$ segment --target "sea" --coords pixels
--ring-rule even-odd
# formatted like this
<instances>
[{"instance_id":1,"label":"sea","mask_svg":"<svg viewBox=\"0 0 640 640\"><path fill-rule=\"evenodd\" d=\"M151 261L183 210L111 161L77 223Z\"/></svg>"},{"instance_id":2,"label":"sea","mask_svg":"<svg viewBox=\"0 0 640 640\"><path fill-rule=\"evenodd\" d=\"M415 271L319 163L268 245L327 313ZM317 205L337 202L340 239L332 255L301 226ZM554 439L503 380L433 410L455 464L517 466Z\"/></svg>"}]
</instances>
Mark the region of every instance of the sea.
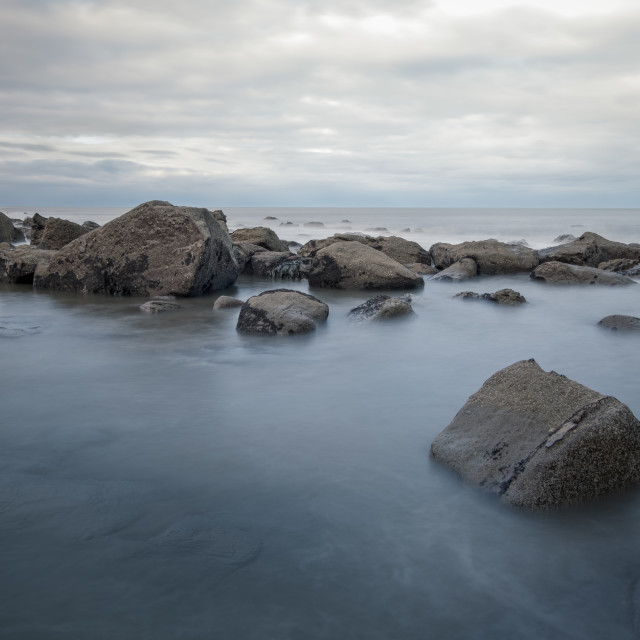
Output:
<instances>
[{"instance_id":1,"label":"sea","mask_svg":"<svg viewBox=\"0 0 640 640\"><path fill-rule=\"evenodd\" d=\"M430 443L486 379L501 368L528 357L601 393L614 395L640 417L640 336L601 329L597 321L610 314L640 315L640 287L566 287L543 284L520 275L483 277L461 283L429 282L412 294L415 316L388 322L353 322L348 313L373 293L309 288L308 283L241 276L233 287L209 296L181 300L182 311L152 315L139 311L144 298L73 294L36 290L28 285L0 285L0 637L4 640L503 640L638 640L640 634L640 488L581 506L539 513L515 510L461 480L429 456ZM542 249L562 235L592 231L619 242L640 242L640 210L543 209L241 208L223 208L230 228L269 226L283 239L302 243L339 232L398 235L422 244L494 238ZM221 293L243 299L281 286L310 293L330 305L329 320L311 335L281 337L244 336L236 332L237 309L212 310ZM104 224L128 208L0 208L14 219L33 213ZM528 301L515 309L453 297L460 291L492 292L509 286Z\"/></svg>"}]
</instances>

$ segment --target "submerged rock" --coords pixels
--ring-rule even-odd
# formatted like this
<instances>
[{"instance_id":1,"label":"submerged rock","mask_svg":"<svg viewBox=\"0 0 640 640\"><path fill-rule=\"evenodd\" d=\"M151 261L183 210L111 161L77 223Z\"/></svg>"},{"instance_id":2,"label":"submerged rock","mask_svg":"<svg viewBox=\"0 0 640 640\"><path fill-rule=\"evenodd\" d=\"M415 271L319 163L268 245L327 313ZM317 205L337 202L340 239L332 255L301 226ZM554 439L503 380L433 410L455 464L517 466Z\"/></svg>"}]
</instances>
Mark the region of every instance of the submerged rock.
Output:
<instances>
[{"instance_id":1,"label":"submerged rock","mask_svg":"<svg viewBox=\"0 0 640 640\"><path fill-rule=\"evenodd\" d=\"M377 320L394 318L414 314L411 304L411 296L396 297L392 297L385 295L381 295L370 299L349 312L349 316L353 319L361 321L366 320Z\"/></svg>"},{"instance_id":2,"label":"submerged rock","mask_svg":"<svg viewBox=\"0 0 640 640\"><path fill-rule=\"evenodd\" d=\"M421 277L401 264L377 250L358 242L337 242L318 251L313 259L309 280L310 286L344 289L390 289L415 288L425 283Z\"/></svg>"},{"instance_id":3,"label":"submerged rock","mask_svg":"<svg viewBox=\"0 0 640 640\"><path fill-rule=\"evenodd\" d=\"M288 335L312 332L316 329L316 324L327 319L329 312L329 307L323 302L313 296L297 291L285 289L279 289L264 292L247 300L242 306L237 324L237 330L242 333L251 334L274 335Z\"/></svg>"},{"instance_id":4,"label":"submerged rock","mask_svg":"<svg viewBox=\"0 0 640 640\"><path fill-rule=\"evenodd\" d=\"M611 330L618 331L640 331L640 318L624 315L611 315L604 318L598 322L598 325Z\"/></svg>"},{"instance_id":5,"label":"submerged rock","mask_svg":"<svg viewBox=\"0 0 640 640\"><path fill-rule=\"evenodd\" d=\"M613 272L606 271L595 268L564 263L562 262L545 262L536 268L529 276L533 279L547 283L560 284L599 285L621 285L636 284L632 278Z\"/></svg>"},{"instance_id":6,"label":"submerged rock","mask_svg":"<svg viewBox=\"0 0 640 640\"><path fill-rule=\"evenodd\" d=\"M490 239L481 241L465 242L454 245L447 243L437 243L431 246L430 253L437 268L444 269L465 258L471 258L476 261L478 274L487 275L494 275L507 274L530 271L539 264L537 251L517 244L509 244Z\"/></svg>"},{"instance_id":7,"label":"submerged rock","mask_svg":"<svg viewBox=\"0 0 640 640\"><path fill-rule=\"evenodd\" d=\"M582 502L638 484L640 480L640 424L628 407L613 397L603 395L552 371L544 372L533 359L516 363L494 374L466 403L451 422L432 442L431 451L434 458L450 466L467 481L499 496L504 503L529 509L543 509Z\"/></svg>"},{"instance_id":8,"label":"submerged rock","mask_svg":"<svg viewBox=\"0 0 640 640\"><path fill-rule=\"evenodd\" d=\"M153 299L141 305L140 310L147 313L159 313L178 310L184 308L183 306L173 301L165 299Z\"/></svg>"},{"instance_id":9,"label":"submerged rock","mask_svg":"<svg viewBox=\"0 0 640 640\"><path fill-rule=\"evenodd\" d=\"M464 299L473 299L484 300L503 305L514 305L526 303L525 297L515 290L509 288L505 288L493 293L488 293L480 294L468 291L459 293L454 297L460 297Z\"/></svg>"},{"instance_id":10,"label":"submerged rock","mask_svg":"<svg viewBox=\"0 0 640 640\"><path fill-rule=\"evenodd\" d=\"M543 249L538 252L541 263L553 261L592 267L597 267L600 263L616 259L631 259L640 260L640 249L624 243L612 241L592 232L585 232L577 239L571 242L554 247Z\"/></svg>"},{"instance_id":11,"label":"submerged rock","mask_svg":"<svg viewBox=\"0 0 640 640\"><path fill-rule=\"evenodd\" d=\"M454 263L448 267L437 273L430 279L436 281L440 280L453 281L457 281L464 280L476 277L478 273L478 266L474 259L470 258L464 258L459 261Z\"/></svg>"},{"instance_id":12,"label":"submerged rock","mask_svg":"<svg viewBox=\"0 0 640 640\"><path fill-rule=\"evenodd\" d=\"M238 267L233 255L230 239L208 209L174 206L164 201L152 201L142 204L125 214L73 241L61 249L50 262L47 269L36 273L34 284L39 288L120 295L159 295L196 296L222 289L236 281Z\"/></svg>"},{"instance_id":13,"label":"submerged rock","mask_svg":"<svg viewBox=\"0 0 640 640\"><path fill-rule=\"evenodd\" d=\"M272 229L265 227L253 227L249 228L237 229L230 234L233 242L238 243L251 244L260 246L270 251L279 252L289 251L286 243L280 240L276 233Z\"/></svg>"}]
</instances>

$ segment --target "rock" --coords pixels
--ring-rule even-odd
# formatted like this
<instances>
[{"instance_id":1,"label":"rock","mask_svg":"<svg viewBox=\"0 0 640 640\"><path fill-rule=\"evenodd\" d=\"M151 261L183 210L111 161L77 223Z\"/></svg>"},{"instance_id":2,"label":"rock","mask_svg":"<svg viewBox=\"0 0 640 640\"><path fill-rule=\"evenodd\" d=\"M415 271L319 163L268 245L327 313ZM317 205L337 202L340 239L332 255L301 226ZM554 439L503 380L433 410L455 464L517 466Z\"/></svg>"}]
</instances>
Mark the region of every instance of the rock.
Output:
<instances>
[{"instance_id":1,"label":"rock","mask_svg":"<svg viewBox=\"0 0 640 640\"><path fill-rule=\"evenodd\" d=\"M286 335L306 333L316 330L316 322L325 321L329 313L329 306L313 296L297 291L281 289L264 292L247 300L242 306L238 320L237 329L240 333L271 335Z\"/></svg>"},{"instance_id":2,"label":"rock","mask_svg":"<svg viewBox=\"0 0 640 640\"><path fill-rule=\"evenodd\" d=\"M253 275L259 277L270 277L272 269L284 261L289 257L293 255L290 251L283 252L264 251L255 253L251 258L251 266Z\"/></svg>"},{"instance_id":3,"label":"rock","mask_svg":"<svg viewBox=\"0 0 640 640\"><path fill-rule=\"evenodd\" d=\"M283 261L272 267L268 270L266 275L270 277L283 279L296 280L307 278L311 270L313 259L308 257L301 257L296 255L292 255Z\"/></svg>"},{"instance_id":4,"label":"rock","mask_svg":"<svg viewBox=\"0 0 640 640\"><path fill-rule=\"evenodd\" d=\"M576 239L575 235L569 234L562 234L554 239L553 242L555 244L564 244L575 241Z\"/></svg>"},{"instance_id":5,"label":"rock","mask_svg":"<svg viewBox=\"0 0 640 640\"><path fill-rule=\"evenodd\" d=\"M227 220L226 216L222 210L215 210L212 212L215 219L216 219L223 230L228 233Z\"/></svg>"},{"instance_id":6,"label":"rock","mask_svg":"<svg viewBox=\"0 0 640 640\"><path fill-rule=\"evenodd\" d=\"M67 220L51 217L45 219L44 227L38 230L36 236L38 239L37 245L39 249L57 250L68 244L77 238L89 232L92 229ZM31 244L36 244L33 240L33 229Z\"/></svg>"},{"instance_id":7,"label":"rock","mask_svg":"<svg viewBox=\"0 0 640 640\"><path fill-rule=\"evenodd\" d=\"M178 310L184 308L183 306L170 300L154 299L153 300L146 302L140 306L140 310L149 313L158 313Z\"/></svg>"},{"instance_id":8,"label":"rock","mask_svg":"<svg viewBox=\"0 0 640 640\"><path fill-rule=\"evenodd\" d=\"M38 267L45 268L57 252L46 250L42 250L26 245L13 249L9 245L5 245L6 248L0 248L0 282L30 284L34 283L34 276Z\"/></svg>"},{"instance_id":9,"label":"rock","mask_svg":"<svg viewBox=\"0 0 640 640\"><path fill-rule=\"evenodd\" d=\"M627 275L634 274L637 270L640 263L638 260L630 259L615 259L603 262L602 262L597 265L598 269L620 273Z\"/></svg>"},{"instance_id":10,"label":"rock","mask_svg":"<svg viewBox=\"0 0 640 640\"><path fill-rule=\"evenodd\" d=\"M264 217L265 220L278 220L278 218L273 216L269 216L271 215Z\"/></svg>"},{"instance_id":11,"label":"rock","mask_svg":"<svg viewBox=\"0 0 640 640\"><path fill-rule=\"evenodd\" d=\"M420 275L435 275L439 273L436 268L426 264L418 263L413 263L409 264L404 264L405 267L416 273Z\"/></svg>"},{"instance_id":12,"label":"rock","mask_svg":"<svg viewBox=\"0 0 640 640\"><path fill-rule=\"evenodd\" d=\"M311 221L311 222L304 223L303 227L314 228L324 228L324 223L320 222Z\"/></svg>"},{"instance_id":13,"label":"rock","mask_svg":"<svg viewBox=\"0 0 640 640\"><path fill-rule=\"evenodd\" d=\"M251 259L255 253L269 251L261 246L249 243L233 243L233 253L239 269L239 273L249 275L253 274Z\"/></svg>"},{"instance_id":14,"label":"rock","mask_svg":"<svg viewBox=\"0 0 640 640\"><path fill-rule=\"evenodd\" d=\"M541 263L552 261L563 262L569 264L597 267L599 263L621 258L640 260L640 249L623 243L611 241L592 232L584 232L577 240L554 247L543 249L538 252Z\"/></svg>"},{"instance_id":15,"label":"rock","mask_svg":"<svg viewBox=\"0 0 640 640\"><path fill-rule=\"evenodd\" d=\"M100 227L101 226L97 223L92 221L87 221L83 222L81 226L82 226L89 230L92 230Z\"/></svg>"},{"instance_id":16,"label":"rock","mask_svg":"<svg viewBox=\"0 0 640 640\"><path fill-rule=\"evenodd\" d=\"M311 240L304 244L298 251L298 255L308 257L314 257L318 251L337 242L358 241L362 241L365 245L367 240L372 240L371 236L366 236L350 233L337 233L330 237L317 240L318 239Z\"/></svg>"},{"instance_id":17,"label":"rock","mask_svg":"<svg viewBox=\"0 0 640 640\"><path fill-rule=\"evenodd\" d=\"M423 285L424 282L422 278L385 254L359 242L337 242L318 251L313 259L309 280L310 286L344 289L394 289L413 288Z\"/></svg>"},{"instance_id":18,"label":"rock","mask_svg":"<svg viewBox=\"0 0 640 640\"><path fill-rule=\"evenodd\" d=\"M239 269L234 258L230 239L207 208L176 207L164 201L152 201L140 205L136 208L75 240L61 249L50 262L46 271L36 273L34 283L36 287L68 291L76 291L117 295L163 295L194 296L212 292L226 287L235 282Z\"/></svg>"},{"instance_id":19,"label":"rock","mask_svg":"<svg viewBox=\"0 0 640 640\"><path fill-rule=\"evenodd\" d=\"M545 262L539 266L530 274L533 279L549 283L560 284L620 285L635 284L635 281L631 278L617 273L605 271L590 267L573 265L561 262Z\"/></svg>"},{"instance_id":20,"label":"rock","mask_svg":"<svg viewBox=\"0 0 640 640\"><path fill-rule=\"evenodd\" d=\"M366 320L374 320L387 319L414 314L411 304L411 296L396 297L392 297L385 295L381 295L370 299L349 312L349 316L353 319L361 321Z\"/></svg>"},{"instance_id":21,"label":"rock","mask_svg":"<svg viewBox=\"0 0 640 640\"><path fill-rule=\"evenodd\" d=\"M477 264L473 258L465 258L436 273L430 280L438 280L457 281L464 280L476 277L478 272Z\"/></svg>"},{"instance_id":22,"label":"rock","mask_svg":"<svg viewBox=\"0 0 640 640\"><path fill-rule=\"evenodd\" d=\"M370 227L364 230L370 232L385 233L389 233L388 229L384 227Z\"/></svg>"},{"instance_id":23,"label":"rock","mask_svg":"<svg viewBox=\"0 0 640 640\"><path fill-rule=\"evenodd\" d=\"M538 254L535 250L519 245L509 244L490 239L481 241L465 242L455 245L447 243L437 243L431 246L429 251L437 268L443 269L465 258L473 258L477 264L478 275L494 275L507 274L530 271L538 265Z\"/></svg>"},{"instance_id":24,"label":"rock","mask_svg":"<svg viewBox=\"0 0 640 640\"><path fill-rule=\"evenodd\" d=\"M615 331L640 331L640 318L624 315L611 315L604 318L598 322L598 325Z\"/></svg>"},{"instance_id":25,"label":"rock","mask_svg":"<svg viewBox=\"0 0 640 640\"><path fill-rule=\"evenodd\" d=\"M268 250L277 252L288 251L287 244L280 240L274 231L266 227L254 227L250 228L238 229L230 234L234 243L247 243L260 246Z\"/></svg>"},{"instance_id":26,"label":"rock","mask_svg":"<svg viewBox=\"0 0 640 640\"><path fill-rule=\"evenodd\" d=\"M488 293L480 294L470 291L458 293L455 297L460 297L464 299L477 299L492 302L503 305L514 305L526 303L526 299L520 293L509 288L505 288L493 293Z\"/></svg>"},{"instance_id":27,"label":"rock","mask_svg":"<svg viewBox=\"0 0 640 640\"><path fill-rule=\"evenodd\" d=\"M478 392L471 396L452 421L432 442L431 451L434 458L450 466L467 481L499 496L503 502L518 507L537 510L581 502L637 484L640 480L640 424L628 407L613 397L603 395L554 372L544 372L533 359L515 363L490 377Z\"/></svg>"},{"instance_id":28,"label":"rock","mask_svg":"<svg viewBox=\"0 0 640 640\"><path fill-rule=\"evenodd\" d=\"M289 250L293 252L297 252L301 247L302 246L299 242L293 241L285 241L286 244Z\"/></svg>"},{"instance_id":29,"label":"rock","mask_svg":"<svg viewBox=\"0 0 640 640\"><path fill-rule=\"evenodd\" d=\"M24 241L24 236L21 230L16 228L12 220L2 212L0 212L0 243L9 243L11 244Z\"/></svg>"},{"instance_id":30,"label":"rock","mask_svg":"<svg viewBox=\"0 0 640 640\"><path fill-rule=\"evenodd\" d=\"M218 297L214 303L213 309L223 309L239 307L245 303L241 300L230 296L221 295L223 296Z\"/></svg>"},{"instance_id":31,"label":"rock","mask_svg":"<svg viewBox=\"0 0 640 640\"><path fill-rule=\"evenodd\" d=\"M31 244L36 246L40 244L41 237L44 231L46 224L47 219L38 213L35 213L31 218L31 225L30 240Z\"/></svg>"}]
</instances>

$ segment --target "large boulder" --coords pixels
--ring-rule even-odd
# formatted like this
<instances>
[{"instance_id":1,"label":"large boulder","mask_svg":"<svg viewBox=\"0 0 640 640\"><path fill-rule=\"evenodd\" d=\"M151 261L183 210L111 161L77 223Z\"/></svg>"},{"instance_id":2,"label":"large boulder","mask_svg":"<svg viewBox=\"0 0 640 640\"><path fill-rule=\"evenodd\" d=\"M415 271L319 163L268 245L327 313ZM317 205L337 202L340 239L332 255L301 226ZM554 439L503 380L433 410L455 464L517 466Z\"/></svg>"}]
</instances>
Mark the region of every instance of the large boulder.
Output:
<instances>
[{"instance_id":1,"label":"large boulder","mask_svg":"<svg viewBox=\"0 0 640 640\"><path fill-rule=\"evenodd\" d=\"M586 232L577 239L571 242L557 246L539 250L539 259L541 263L553 261L585 266L596 267L601 263L617 259L627 259L640 260L640 248L623 243L612 241L592 232Z\"/></svg>"},{"instance_id":2,"label":"large boulder","mask_svg":"<svg viewBox=\"0 0 640 640\"><path fill-rule=\"evenodd\" d=\"M310 286L343 289L409 289L423 285L424 281L420 276L378 250L358 242L337 242L318 251L314 258L308 278Z\"/></svg>"},{"instance_id":3,"label":"large boulder","mask_svg":"<svg viewBox=\"0 0 640 640\"><path fill-rule=\"evenodd\" d=\"M285 289L278 289L264 292L256 296L250 297L241 307L236 329L241 333L265 335L288 335L306 333L315 331L317 322L325 321L329 313L329 306L313 296L297 291Z\"/></svg>"},{"instance_id":4,"label":"large boulder","mask_svg":"<svg viewBox=\"0 0 640 640\"><path fill-rule=\"evenodd\" d=\"M175 206L163 201L152 201L140 205L127 213L75 240L61 249L51 261L47 269L36 274L34 283L36 287L68 291L75 291L121 295L163 295L192 296L205 294L229 286L237 279L238 269L232 250L230 238L207 209Z\"/></svg>"},{"instance_id":5,"label":"large boulder","mask_svg":"<svg viewBox=\"0 0 640 640\"><path fill-rule=\"evenodd\" d=\"M51 260L56 255L56 251L42 250L26 245L14 249L5 244L5 248L0 248L0 282L30 284L34 282L34 278L37 268L45 269Z\"/></svg>"},{"instance_id":6,"label":"large boulder","mask_svg":"<svg viewBox=\"0 0 640 640\"><path fill-rule=\"evenodd\" d=\"M434 458L450 466L467 481L500 496L501 500L514 506L532 509L543 509L581 502L637 484L640 480L640 424L628 407L613 397L603 395L552 371L544 372L533 359L516 363L494 374L466 403L451 422L432 442L431 451Z\"/></svg>"},{"instance_id":7,"label":"large boulder","mask_svg":"<svg viewBox=\"0 0 640 640\"><path fill-rule=\"evenodd\" d=\"M457 262L456 262L440 271L435 274L431 279L437 281L460 281L476 277L478 273L478 266L474 259L470 258L464 258Z\"/></svg>"},{"instance_id":8,"label":"large boulder","mask_svg":"<svg viewBox=\"0 0 640 640\"><path fill-rule=\"evenodd\" d=\"M45 218L44 227L39 231L37 236L38 240L37 246L41 249L52 250L57 250L68 244L77 238L91 231L91 229L82 225L63 219L53 217ZM33 230L32 233L32 244L36 244L33 241Z\"/></svg>"},{"instance_id":9,"label":"large boulder","mask_svg":"<svg viewBox=\"0 0 640 640\"><path fill-rule=\"evenodd\" d=\"M530 271L539 264L537 251L521 245L504 243L493 239L488 240L465 242L454 245L447 243L437 243L431 246L429 251L437 268L444 269L465 258L472 258L477 264L478 274L487 275L494 275L507 274Z\"/></svg>"},{"instance_id":10,"label":"large boulder","mask_svg":"<svg viewBox=\"0 0 640 640\"><path fill-rule=\"evenodd\" d=\"M244 228L235 230L231 234L231 238L234 243L246 243L260 246L270 251L279 252L289 251L286 243L281 240L274 231L266 227L254 227L252 228Z\"/></svg>"},{"instance_id":11,"label":"large boulder","mask_svg":"<svg viewBox=\"0 0 640 640\"><path fill-rule=\"evenodd\" d=\"M561 262L545 262L537 267L530 275L531 278L548 283L559 284L604 285L622 285L635 284L635 281L631 278L618 273L606 271L599 269L590 267L574 265Z\"/></svg>"},{"instance_id":12,"label":"large boulder","mask_svg":"<svg viewBox=\"0 0 640 640\"><path fill-rule=\"evenodd\" d=\"M21 242L25 239L22 231L16 228L12 220L8 216L1 212L0 213L0 243L12 243Z\"/></svg>"}]
</instances>

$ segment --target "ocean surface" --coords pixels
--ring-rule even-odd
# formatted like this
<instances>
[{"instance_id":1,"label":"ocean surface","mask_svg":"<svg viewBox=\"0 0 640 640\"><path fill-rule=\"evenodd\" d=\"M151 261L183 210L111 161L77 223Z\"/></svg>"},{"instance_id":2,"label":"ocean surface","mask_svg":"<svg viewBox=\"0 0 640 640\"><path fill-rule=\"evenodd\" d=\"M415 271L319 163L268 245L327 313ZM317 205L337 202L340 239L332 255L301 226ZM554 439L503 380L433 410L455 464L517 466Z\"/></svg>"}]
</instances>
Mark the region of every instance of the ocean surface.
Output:
<instances>
[{"instance_id":1,"label":"ocean surface","mask_svg":"<svg viewBox=\"0 0 640 640\"><path fill-rule=\"evenodd\" d=\"M539 514L515 511L471 486L429 458L429 444L491 374L526 357L621 401L640 417L640 337L602 330L596 322L613 313L640 316L640 287L556 287L534 282L525 275L483 277L463 283L428 282L414 296L415 318L375 324L350 322L348 312L372 294L313 289L307 283L241 277L233 288L207 297L183 300L183 311L149 316L138 310L143 298L116 298L35 291L27 285L0 285L0 550L0 637L4 640L203 640L383 640L476 639L633 640L640 637L640 488L585 506ZM424 245L491 238L549 247L557 236L592 231L622 242L640 242L640 210L410 209L225 209L231 227L270 225L283 239L301 242L343 231L401 235ZM328 322L312 335L281 338L246 337L235 332L238 310L211 310L220 293L243 298L280 286L313 293L331 306ZM514 309L453 298L458 291L493 292L508 286L525 295L527 304ZM40 214L103 223L126 210L40 208ZM14 218L36 209L0 208Z\"/></svg>"}]
</instances>

